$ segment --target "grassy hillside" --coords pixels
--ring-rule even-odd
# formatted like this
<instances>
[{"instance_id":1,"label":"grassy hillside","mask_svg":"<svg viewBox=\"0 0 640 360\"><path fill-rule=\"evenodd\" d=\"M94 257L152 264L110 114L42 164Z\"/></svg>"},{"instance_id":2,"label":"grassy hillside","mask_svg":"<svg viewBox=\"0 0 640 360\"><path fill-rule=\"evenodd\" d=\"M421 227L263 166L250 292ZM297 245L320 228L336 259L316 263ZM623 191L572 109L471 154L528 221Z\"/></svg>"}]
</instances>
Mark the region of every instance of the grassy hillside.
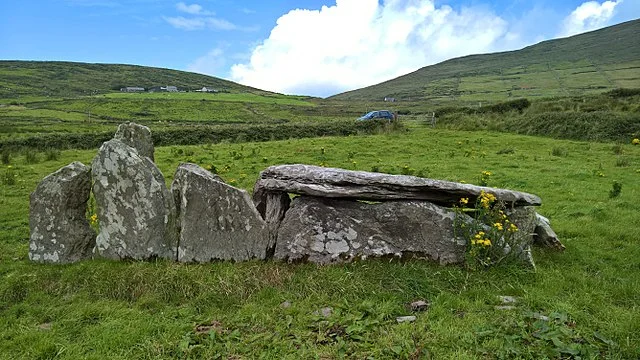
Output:
<instances>
[{"instance_id":1,"label":"grassy hillside","mask_svg":"<svg viewBox=\"0 0 640 360\"><path fill-rule=\"evenodd\" d=\"M477 359L638 359L640 355L640 265L640 225L637 214L640 210L640 145L581 142L486 132L465 132L424 128L401 134L307 139L271 142L160 147L156 148L156 163L170 182L178 162L188 161L212 168L227 182L250 191L260 171L272 164L303 163L396 173L422 174L434 178L477 183L483 169L492 173L488 184L539 194L544 201L538 212L550 218L554 228L568 249L562 253L535 247L536 273L504 266L483 271L470 271L460 266L442 267L427 261L378 259L333 266L259 262L188 265L166 262L118 262L99 260L59 266L33 264L27 260L29 194L43 177L75 159L89 164L96 151L63 151L58 158L33 162L26 156L15 156L0 171L0 359ZM406 306L419 298L432 303L427 312L413 313ZM499 294L518 297L512 310L499 310ZM417 315L416 322L397 324L396 316ZM316 314L325 306L334 309L328 319ZM613 198L610 194L614 181L622 185L620 193Z\"/></svg>"},{"instance_id":2,"label":"grassy hillside","mask_svg":"<svg viewBox=\"0 0 640 360\"><path fill-rule=\"evenodd\" d=\"M640 87L640 19L572 37L547 41L516 51L466 56L422 68L412 73L379 84L333 96L331 99L344 100L380 100L388 96L395 97L401 101L462 102L498 101L521 97L529 98L555 96L580 95L621 87L626 88Z\"/></svg>"},{"instance_id":3,"label":"grassy hillside","mask_svg":"<svg viewBox=\"0 0 640 360\"><path fill-rule=\"evenodd\" d=\"M192 90L200 89L204 86L221 91L263 93L267 92L238 84L233 82L209 76L188 72L166 69L131 65L109 64L99 64L47 61L0 61L0 98L16 98L28 96L45 97L61 97L94 95L116 91L123 87L134 86L147 88L170 85Z\"/></svg>"}]
</instances>

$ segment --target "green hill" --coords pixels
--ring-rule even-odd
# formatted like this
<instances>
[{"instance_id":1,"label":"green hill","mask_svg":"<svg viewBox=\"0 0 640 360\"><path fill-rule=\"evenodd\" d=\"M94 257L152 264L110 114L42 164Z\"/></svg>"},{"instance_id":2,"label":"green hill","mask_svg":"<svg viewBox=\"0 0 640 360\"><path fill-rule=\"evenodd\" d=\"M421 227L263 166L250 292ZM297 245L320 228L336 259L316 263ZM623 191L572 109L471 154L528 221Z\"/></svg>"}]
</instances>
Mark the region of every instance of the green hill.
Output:
<instances>
[{"instance_id":1,"label":"green hill","mask_svg":"<svg viewBox=\"0 0 640 360\"><path fill-rule=\"evenodd\" d=\"M385 97L394 97L401 101L430 101L436 103L452 101L462 102L499 101L521 97L533 98L538 97L576 95L605 91L614 88L640 88L640 19L599 30L570 37L546 41L515 51L461 57L423 68L409 74L375 85L336 95L329 99L348 100L381 100Z\"/></svg>"},{"instance_id":2,"label":"green hill","mask_svg":"<svg viewBox=\"0 0 640 360\"><path fill-rule=\"evenodd\" d=\"M61 97L93 95L117 91L121 88L126 86L150 88L170 85L183 89L200 89L204 87L212 88L219 91L244 92L267 94L267 92L214 77L188 72L159 68L131 65L109 64L96 64L69 62L45 61L0 61L0 98L14 98L26 96L42 96Z\"/></svg>"}]
</instances>

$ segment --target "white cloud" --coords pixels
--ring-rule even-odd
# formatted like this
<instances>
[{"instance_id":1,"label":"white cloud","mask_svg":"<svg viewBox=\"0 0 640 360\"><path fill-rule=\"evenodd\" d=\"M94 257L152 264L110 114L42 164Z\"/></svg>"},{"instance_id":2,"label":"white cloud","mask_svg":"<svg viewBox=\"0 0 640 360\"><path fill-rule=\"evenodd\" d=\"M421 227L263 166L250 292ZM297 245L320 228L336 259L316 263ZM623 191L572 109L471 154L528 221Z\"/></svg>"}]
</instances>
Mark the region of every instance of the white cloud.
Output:
<instances>
[{"instance_id":1,"label":"white cloud","mask_svg":"<svg viewBox=\"0 0 640 360\"><path fill-rule=\"evenodd\" d=\"M196 15L201 13L203 9L203 7L202 6L198 4L194 4L188 5L183 2L180 2L176 4L176 9L181 12L187 13Z\"/></svg>"},{"instance_id":2,"label":"white cloud","mask_svg":"<svg viewBox=\"0 0 640 360\"><path fill-rule=\"evenodd\" d=\"M206 54L198 58L186 67L188 71L216 76L220 76L223 74L220 74L225 68L227 64L225 54L226 52L223 46L218 47L213 49Z\"/></svg>"},{"instance_id":3,"label":"white cloud","mask_svg":"<svg viewBox=\"0 0 640 360\"><path fill-rule=\"evenodd\" d=\"M234 30L243 29L228 21L227 20L214 17L201 17L187 18L180 16L176 17L164 17L164 20L174 27L183 30L201 30L206 28L216 30Z\"/></svg>"},{"instance_id":4,"label":"white cloud","mask_svg":"<svg viewBox=\"0 0 640 360\"><path fill-rule=\"evenodd\" d=\"M564 19L563 25L563 29L560 35L563 36L569 36L588 31L594 30L608 25L615 13L615 8L623 2L623 0L618 0L616 1L604 1L602 4L597 1L591 1L585 2L576 8L569 16Z\"/></svg>"},{"instance_id":5,"label":"white cloud","mask_svg":"<svg viewBox=\"0 0 640 360\"><path fill-rule=\"evenodd\" d=\"M384 81L452 57L512 48L520 38L515 34L509 33L506 21L485 8L463 8L457 11L448 6L436 7L433 0L385 0L381 3L377 0L337 0L334 6L324 6L319 10L293 10L279 18L269 37L254 49L248 62L236 64L231 68L231 76L234 81L264 89L286 93L307 94L323 96Z\"/></svg>"}]
</instances>

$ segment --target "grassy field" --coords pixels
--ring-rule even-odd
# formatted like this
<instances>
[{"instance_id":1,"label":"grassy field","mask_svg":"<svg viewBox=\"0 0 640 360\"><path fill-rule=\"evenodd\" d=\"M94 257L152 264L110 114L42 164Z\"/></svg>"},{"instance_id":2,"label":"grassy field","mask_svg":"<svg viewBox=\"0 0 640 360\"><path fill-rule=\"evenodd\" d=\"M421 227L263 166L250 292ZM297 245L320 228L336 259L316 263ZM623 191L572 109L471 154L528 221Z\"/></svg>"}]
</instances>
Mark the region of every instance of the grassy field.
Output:
<instances>
[{"instance_id":1,"label":"grassy field","mask_svg":"<svg viewBox=\"0 0 640 360\"><path fill-rule=\"evenodd\" d=\"M410 132L384 135L305 139L258 143L231 143L156 148L156 161L169 182L178 163L186 161L213 167L229 183L250 190L260 171L271 164L301 163L408 174L475 183L484 169L493 173L488 185L537 193L544 201L538 212L550 218L554 228L568 249L562 253L536 248L537 273L506 266L477 272L454 266L441 267L424 261L372 260L325 267L264 262L181 265L168 262L114 262L98 260L63 266L41 266L28 262L28 195L45 175L76 159L89 164L96 151L67 150L60 153L12 155L1 169L0 220L0 358L63 359L149 359L153 358L294 359L383 358L387 359L598 358L631 359L640 357L640 266L640 223L636 220L640 207L640 146L631 145L631 138L623 144L560 140L481 131L471 132L446 130L413 124ZM422 298L432 304L414 323L396 324L395 316L410 315L407 304ZM513 295L519 299L512 310L496 310L499 295ZM619 196L609 197L614 181L623 184ZM325 319L316 312L330 306L334 313Z\"/></svg>"}]
</instances>

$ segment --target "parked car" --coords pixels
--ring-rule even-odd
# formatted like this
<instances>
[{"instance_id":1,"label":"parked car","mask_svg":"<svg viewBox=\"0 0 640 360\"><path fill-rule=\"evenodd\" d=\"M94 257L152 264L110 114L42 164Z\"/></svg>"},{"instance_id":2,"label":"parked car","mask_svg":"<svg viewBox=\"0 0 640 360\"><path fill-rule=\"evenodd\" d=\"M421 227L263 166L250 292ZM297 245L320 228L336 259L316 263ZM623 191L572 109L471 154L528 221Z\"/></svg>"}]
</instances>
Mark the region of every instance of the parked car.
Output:
<instances>
[{"instance_id":1,"label":"parked car","mask_svg":"<svg viewBox=\"0 0 640 360\"><path fill-rule=\"evenodd\" d=\"M359 121L373 120L380 119L386 119L390 121L391 121L395 120L395 116L393 112L386 110L381 110L377 111L372 111L368 113L357 119Z\"/></svg>"}]
</instances>

